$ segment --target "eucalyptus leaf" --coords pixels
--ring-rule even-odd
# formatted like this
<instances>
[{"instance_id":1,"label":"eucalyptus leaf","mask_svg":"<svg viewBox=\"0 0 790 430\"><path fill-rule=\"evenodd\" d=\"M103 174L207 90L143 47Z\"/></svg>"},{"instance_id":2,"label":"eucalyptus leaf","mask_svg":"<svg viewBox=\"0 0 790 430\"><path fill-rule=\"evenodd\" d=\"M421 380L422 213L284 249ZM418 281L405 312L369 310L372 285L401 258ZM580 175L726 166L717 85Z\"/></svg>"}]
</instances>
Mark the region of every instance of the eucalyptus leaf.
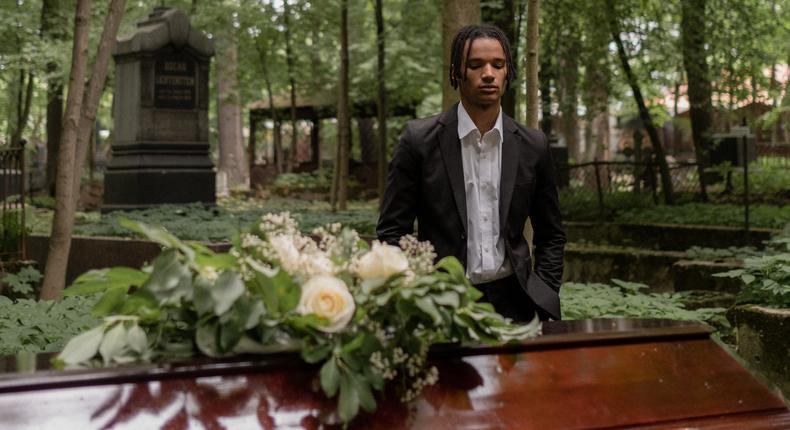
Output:
<instances>
[{"instance_id":1,"label":"eucalyptus leaf","mask_svg":"<svg viewBox=\"0 0 790 430\"><path fill-rule=\"evenodd\" d=\"M225 271L219 275L211 290L211 296L214 301L214 314L221 315L228 311L236 300L244 294L245 288L240 276L236 273L231 271Z\"/></svg>"},{"instance_id":2,"label":"eucalyptus leaf","mask_svg":"<svg viewBox=\"0 0 790 430\"><path fill-rule=\"evenodd\" d=\"M111 329L106 332L99 347L99 352L103 359L105 364L111 363L115 357L123 355L127 346L127 331L122 322L115 324Z\"/></svg>"},{"instance_id":3,"label":"eucalyptus leaf","mask_svg":"<svg viewBox=\"0 0 790 430\"><path fill-rule=\"evenodd\" d=\"M97 354L100 345L104 336L104 326L98 326L71 339L57 357L61 360L68 366L80 364L92 358Z\"/></svg>"},{"instance_id":4,"label":"eucalyptus leaf","mask_svg":"<svg viewBox=\"0 0 790 430\"><path fill-rule=\"evenodd\" d=\"M348 423L357 415L359 408L359 397L354 384L351 379L351 375L343 373L340 378L339 396L338 405L338 411L341 421Z\"/></svg>"},{"instance_id":5,"label":"eucalyptus leaf","mask_svg":"<svg viewBox=\"0 0 790 430\"><path fill-rule=\"evenodd\" d=\"M128 287L121 286L108 289L94 307L91 312L93 316L103 316L108 315L119 310L123 304L127 293Z\"/></svg>"},{"instance_id":6,"label":"eucalyptus leaf","mask_svg":"<svg viewBox=\"0 0 790 430\"><path fill-rule=\"evenodd\" d=\"M142 328L135 324L128 330L127 335L127 343L131 349L139 354L141 354L148 349L147 340L147 336L145 332Z\"/></svg>"},{"instance_id":7,"label":"eucalyptus leaf","mask_svg":"<svg viewBox=\"0 0 790 430\"><path fill-rule=\"evenodd\" d=\"M335 358L331 358L325 362L320 371L320 380L321 386L325 394L330 398L334 397L339 389L340 381L340 372Z\"/></svg>"},{"instance_id":8,"label":"eucalyptus leaf","mask_svg":"<svg viewBox=\"0 0 790 430\"><path fill-rule=\"evenodd\" d=\"M124 267L114 267L105 269L95 270L91 270L78 277L71 286L65 289L63 295L67 296L86 295L93 294L109 290L115 288L123 287L127 289L132 286L140 286L144 284L149 275L140 270Z\"/></svg>"}]
</instances>

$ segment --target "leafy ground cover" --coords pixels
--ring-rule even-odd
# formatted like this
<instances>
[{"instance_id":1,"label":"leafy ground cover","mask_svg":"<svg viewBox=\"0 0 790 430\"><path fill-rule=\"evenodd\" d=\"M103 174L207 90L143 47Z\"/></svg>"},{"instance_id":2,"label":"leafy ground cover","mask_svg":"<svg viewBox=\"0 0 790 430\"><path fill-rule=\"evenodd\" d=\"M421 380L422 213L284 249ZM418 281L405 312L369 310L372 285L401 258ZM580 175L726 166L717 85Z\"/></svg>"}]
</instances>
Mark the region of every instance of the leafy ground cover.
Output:
<instances>
[{"instance_id":1,"label":"leafy ground cover","mask_svg":"<svg viewBox=\"0 0 790 430\"><path fill-rule=\"evenodd\" d=\"M208 206L200 204L165 205L145 210L118 212L102 215L97 212L78 213L76 217L74 235L92 236L133 237L134 233L120 226L119 219L126 218L154 225L161 225L178 237L188 240L211 241L227 241L237 232L259 220L263 214L289 211L296 219L304 232L309 232L317 227L332 223L340 223L356 230L363 235L374 235L378 213L376 202L351 201L347 211L332 212L329 203L321 201L307 201L283 198L255 199L229 198L219 200L216 206ZM52 211L44 208L36 208L30 213L29 222L33 233L48 235L51 229Z\"/></svg>"},{"instance_id":2,"label":"leafy ground cover","mask_svg":"<svg viewBox=\"0 0 790 430\"><path fill-rule=\"evenodd\" d=\"M4 296L0 296L0 356L10 355L22 352L51 352L60 351L69 339L99 323L99 319L91 315L91 310L99 297L68 297L58 302L40 301L28 299L22 299L14 301Z\"/></svg>"},{"instance_id":3,"label":"leafy ground cover","mask_svg":"<svg viewBox=\"0 0 790 430\"><path fill-rule=\"evenodd\" d=\"M621 211L613 220L617 222L646 224L647 223L714 225L734 226L738 227L743 225L744 219L744 209L742 205L728 204L689 203L680 205L671 206L661 205L648 208L634 208ZM761 204L755 204L750 207L750 223L752 227L759 227L780 229L790 222L790 205L780 206Z\"/></svg>"}]
</instances>

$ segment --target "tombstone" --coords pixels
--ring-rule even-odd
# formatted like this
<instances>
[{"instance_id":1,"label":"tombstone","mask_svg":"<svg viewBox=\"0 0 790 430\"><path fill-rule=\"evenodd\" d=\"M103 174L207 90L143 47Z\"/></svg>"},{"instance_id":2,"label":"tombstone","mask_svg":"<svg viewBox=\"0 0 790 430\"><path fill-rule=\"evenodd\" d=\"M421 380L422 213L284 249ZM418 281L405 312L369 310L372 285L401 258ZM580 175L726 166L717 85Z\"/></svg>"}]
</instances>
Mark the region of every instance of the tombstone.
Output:
<instances>
[{"instance_id":1,"label":"tombstone","mask_svg":"<svg viewBox=\"0 0 790 430\"><path fill-rule=\"evenodd\" d=\"M727 162L734 167L736 166L741 167L745 164L756 160L756 152L755 137L747 127L732 127L731 133L722 134L712 134L712 149L710 153L710 157L711 165L717 165ZM744 151L743 139L746 139L746 150Z\"/></svg>"},{"instance_id":2,"label":"tombstone","mask_svg":"<svg viewBox=\"0 0 790 430\"><path fill-rule=\"evenodd\" d=\"M104 177L104 197L102 212L123 209L140 209L166 203L201 202L211 204L215 203L215 173L209 155L208 131L209 63L214 53L213 42L201 32L192 28L186 15L178 9L157 7L133 34L118 40L113 56L115 61L114 126L111 158Z\"/></svg>"}]
</instances>

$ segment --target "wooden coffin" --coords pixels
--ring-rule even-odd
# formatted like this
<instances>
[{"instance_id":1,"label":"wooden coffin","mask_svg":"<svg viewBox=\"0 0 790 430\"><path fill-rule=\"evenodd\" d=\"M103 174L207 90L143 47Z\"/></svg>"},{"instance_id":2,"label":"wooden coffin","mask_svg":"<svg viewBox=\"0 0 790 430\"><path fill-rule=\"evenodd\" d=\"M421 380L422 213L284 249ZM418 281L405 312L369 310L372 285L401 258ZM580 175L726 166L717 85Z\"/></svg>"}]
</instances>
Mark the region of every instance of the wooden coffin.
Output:
<instances>
[{"instance_id":1,"label":"wooden coffin","mask_svg":"<svg viewBox=\"0 0 790 430\"><path fill-rule=\"evenodd\" d=\"M439 382L411 404L401 404L392 392L379 396L379 407L375 414L361 413L350 427L365 429L580 429L584 428L697 429L790 429L790 412L783 401L753 377L713 340L707 327L691 323L662 320L604 319L545 323L543 336L521 344L498 347L445 347L432 350L432 360L440 372ZM338 428L334 400L327 400L318 387L316 367L303 364L297 354L285 353L263 357L82 371L56 372L47 369L50 355L10 357L0 363L7 373L0 377L0 429L204 429Z\"/></svg>"}]
</instances>

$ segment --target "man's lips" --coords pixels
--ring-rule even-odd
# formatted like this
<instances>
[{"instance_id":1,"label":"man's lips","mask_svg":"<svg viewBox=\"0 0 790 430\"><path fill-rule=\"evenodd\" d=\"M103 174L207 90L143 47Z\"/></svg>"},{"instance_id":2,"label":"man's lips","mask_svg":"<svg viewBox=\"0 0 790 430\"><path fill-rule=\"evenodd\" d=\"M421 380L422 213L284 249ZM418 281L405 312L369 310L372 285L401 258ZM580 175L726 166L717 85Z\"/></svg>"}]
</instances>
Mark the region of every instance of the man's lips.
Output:
<instances>
[{"instance_id":1,"label":"man's lips","mask_svg":"<svg viewBox=\"0 0 790 430\"><path fill-rule=\"evenodd\" d=\"M486 93L493 93L498 92L499 88L498 86L490 85L483 85L485 86L480 86L478 87L481 92Z\"/></svg>"}]
</instances>

